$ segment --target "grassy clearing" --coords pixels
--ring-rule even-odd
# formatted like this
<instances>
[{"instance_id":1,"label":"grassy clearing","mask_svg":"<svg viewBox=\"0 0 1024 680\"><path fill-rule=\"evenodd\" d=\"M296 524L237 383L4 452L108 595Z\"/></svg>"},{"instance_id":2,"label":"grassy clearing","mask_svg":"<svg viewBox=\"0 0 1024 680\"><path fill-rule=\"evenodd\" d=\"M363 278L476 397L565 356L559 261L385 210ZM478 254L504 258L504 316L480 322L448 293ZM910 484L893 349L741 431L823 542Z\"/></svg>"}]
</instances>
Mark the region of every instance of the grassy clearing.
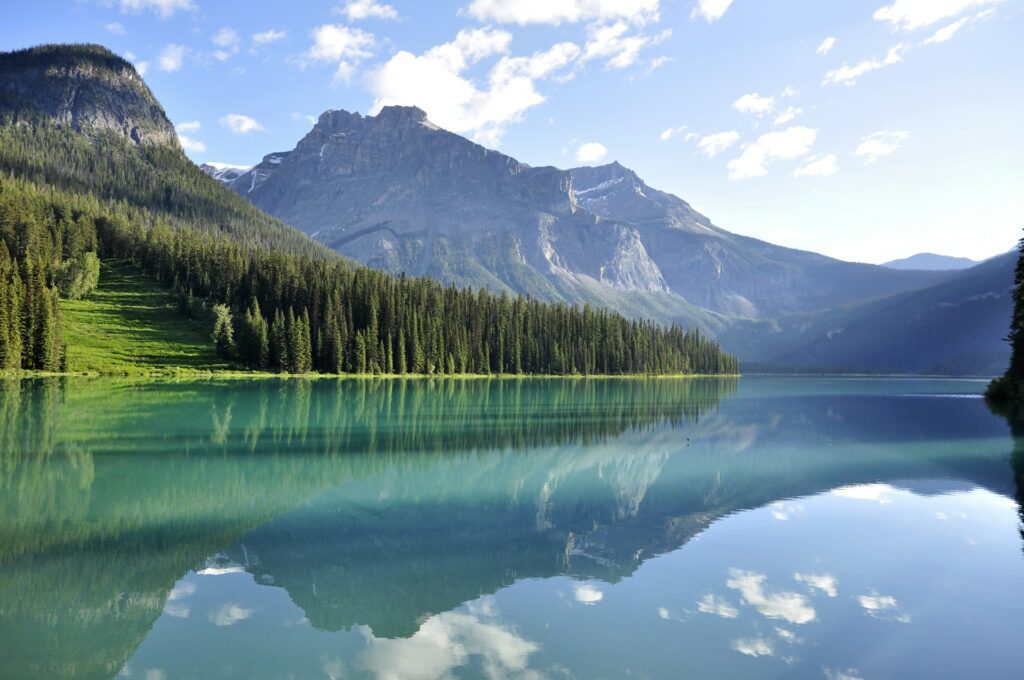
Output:
<instances>
[{"instance_id":1,"label":"grassy clearing","mask_svg":"<svg viewBox=\"0 0 1024 680\"><path fill-rule=\"evenodd\" d=\"M144 374L160 372L222 371L234 368L214 353L208 329L183 318L169 292L127 263L103 261L99 286L87 300L61 300L62 321L68 354L68 371L107 374Z\"/></svg>"}]
</instances>

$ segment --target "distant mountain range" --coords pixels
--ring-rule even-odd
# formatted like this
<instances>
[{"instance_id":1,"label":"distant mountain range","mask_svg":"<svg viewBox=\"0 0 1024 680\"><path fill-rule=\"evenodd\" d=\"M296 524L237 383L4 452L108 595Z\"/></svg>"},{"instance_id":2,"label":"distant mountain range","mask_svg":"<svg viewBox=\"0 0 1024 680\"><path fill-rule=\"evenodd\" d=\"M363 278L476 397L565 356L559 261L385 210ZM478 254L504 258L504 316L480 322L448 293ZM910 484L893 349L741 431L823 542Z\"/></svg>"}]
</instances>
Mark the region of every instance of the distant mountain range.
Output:
<instances>
[{"instance_id":1,"label":"distant mountain range","mask_svg":"<svg viewBox=\"0 0 1024 680\"><path fill-rule=\"evenodd\" d=\"M923 270L928 271L959 270L969 268L979 264L979 261L967 258L942 255L931 253L919 253L906 258L889 261L880 265L889 268L903 270Z\"/></svg>"},{"instance_id":2,"label":"distant mountain range","mask_svg":"<svg viewBox=\"0 0 1024 680\"><path fill-rule=\"evenodd\" d=\"M390 272L430 277L459 286L481 287L548 300L604 305L635 317L694 325L722 338L726 348L758 366L802 370L927 372L946 367L957 373L996 373L1008 354L1003 338L1009 314L1010 271L999 267L956 272L946 258L919 256L885 266L851 263L734 234L718 227L682 199L648 186L635 172L617 163L565 170L531 166L439 128L417 107L386 107L374 117L339 110L325 112L293 150L270 153L258 165L236 176L213 167L206 170L257 206L351 258ZM884 361L866 342L833 342L842 332L854 339L856 326L890 350ZM916 339L936 349L926 353L908 337L944 319L943 341L926 333ZM947 319L944 313L960 289L981 297L956 301L968 312ZM881 310L906 323L871 326L870 313ZM971 349L959 347L969 337Z\"/></svg>"}]
</instances>

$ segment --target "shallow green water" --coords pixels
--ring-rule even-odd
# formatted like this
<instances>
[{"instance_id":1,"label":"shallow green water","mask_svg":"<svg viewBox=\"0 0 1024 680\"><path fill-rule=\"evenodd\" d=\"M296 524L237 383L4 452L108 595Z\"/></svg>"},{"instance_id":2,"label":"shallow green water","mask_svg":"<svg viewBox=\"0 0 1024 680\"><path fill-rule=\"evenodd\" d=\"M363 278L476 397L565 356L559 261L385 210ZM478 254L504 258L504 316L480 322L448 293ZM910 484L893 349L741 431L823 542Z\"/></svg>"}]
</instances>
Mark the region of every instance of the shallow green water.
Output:
<instances>
[{"instance_id":1,"label":"shallow green water","mask_svg":"<svg viewBox=\"0 0 1024 680\"><path fill-rule=\"evenodd\" d=\"M1024 662L1024 571L1019 500L1024 494L1024 449L978 396L984 385L974 381L747 378L742 380L240 381L138 384L88 380L0 382L0 678L433 678L437 677L670 678L1019 678Z\"/></svg>"}]
</instances>

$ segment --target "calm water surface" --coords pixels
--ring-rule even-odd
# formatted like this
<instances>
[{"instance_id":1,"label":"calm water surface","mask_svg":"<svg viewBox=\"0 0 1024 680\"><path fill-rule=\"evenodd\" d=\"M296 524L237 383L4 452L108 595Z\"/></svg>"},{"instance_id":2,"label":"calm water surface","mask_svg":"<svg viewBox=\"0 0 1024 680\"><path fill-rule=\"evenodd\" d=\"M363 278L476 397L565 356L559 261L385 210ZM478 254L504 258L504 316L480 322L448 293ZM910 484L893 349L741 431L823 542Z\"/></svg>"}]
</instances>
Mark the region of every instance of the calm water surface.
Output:
<instances>
[{"instance_id":1,"label":"calm water surface","mask_svg":"<svg viewBox=\"0 0 1024 680\"><path fill-rule=\"evenodd\" d=\"M0 678L649 678L1020 678L1024 672L1024 565L1019 502L1024 494L1024 442L977 397L985 385L977 381L748 378L741 381L689 380L252 381L139 384L83 380L0 383Z\"/></svg>"}]
</instances>

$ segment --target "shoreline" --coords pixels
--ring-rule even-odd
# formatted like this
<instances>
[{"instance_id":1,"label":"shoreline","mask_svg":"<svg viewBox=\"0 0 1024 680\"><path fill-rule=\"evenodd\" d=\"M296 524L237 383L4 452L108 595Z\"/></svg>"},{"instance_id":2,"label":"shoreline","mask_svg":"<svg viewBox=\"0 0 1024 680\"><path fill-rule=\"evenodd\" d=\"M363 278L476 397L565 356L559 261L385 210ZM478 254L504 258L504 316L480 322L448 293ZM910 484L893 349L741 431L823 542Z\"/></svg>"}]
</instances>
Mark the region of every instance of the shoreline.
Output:
<instances>
[{"instance_id":1,"label":"shoreline","mask_svg":"<svg viewBox=\"0 0 1024 680\"><path fill-rule=\"evenodd\" d=\"M287 373L233 371L197 371L193 370L173 371L154 370L139 372L112 372L108 373L88 372L0 371L0 380L22 380L52 378L76 378L97 380L108 379L169 380L289 380L293 379L312 380L423 380L438 379L483 380L491 379L506 380L560 379L564 380L679 379L739 379L743 374L570 374L562 375L540 374L431 374L417 373L395 374L351 373L332 374L318 373L291 374Z\"/></svg>"}]
</instances>

